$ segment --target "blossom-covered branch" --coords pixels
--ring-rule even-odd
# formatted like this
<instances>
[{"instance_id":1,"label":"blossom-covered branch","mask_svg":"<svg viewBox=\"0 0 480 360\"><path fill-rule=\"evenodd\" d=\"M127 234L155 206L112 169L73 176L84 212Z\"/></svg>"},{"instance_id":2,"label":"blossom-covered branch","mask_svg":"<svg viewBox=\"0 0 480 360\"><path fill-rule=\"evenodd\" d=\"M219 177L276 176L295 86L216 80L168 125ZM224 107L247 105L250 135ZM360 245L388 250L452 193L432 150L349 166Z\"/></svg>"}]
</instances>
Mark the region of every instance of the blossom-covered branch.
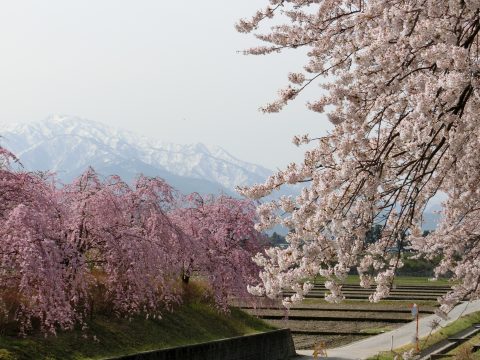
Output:
<instances>
[{"instance_id":1,"label":"blossom-covered branch","mask_svg":"<svg viewBox=\"0 0 480 360\"><path fill-rule=\"evenodd\" d=\"M259 209L262 230L279 223L292 230L288 237L289 247L283 250L275 249L256 259L264 268L263 276L264 284L257 289L273 297L284 287L298 288L296 284L306 277L320 274L332 280L332 284L339 283L353 266L358 268L363 285L378 284L371 300L378 300L388 294L397 267L401 266L401 256L388 250L394 248L400 251L409 244L426 256L442 255L444 260L437 270L438 276L450 270L461 283L445 300L445 309L452 305L451 298L479 297L478 228L480 191L478 185L480 169L477 153L480 143L480 123L478 119L480 81L478 35L480 28L479 4L474 1L439 1L285 0L275 26L256 37L279 49L309 48L303 72L295 72L289 76L290 85L280 92L280 98L265 107L265 111L278 111L297 95L311 79L318 79L323 90L318 98L310 100L307 106L312 110L326 115L335 127L330 134L315 140L316 147L306 153L303 164L293 164L273 175L263 184L239 189L242 194L255 199L263 197L282 186L307 180L309 185L299 196L263 204ZM420 237L423 213L429 200L440 192L446 193L448 198L443 207L443 220L438 230L426 237ZM382 224L381 238L372 245L364 241L366 233L375 224ZM342 300L341 287L329 284L332 291L331 300ZM293 141L298 144L309 142L297 137ZM300 299L304 288L297 292Z\"/></svg>"}]
</instances>

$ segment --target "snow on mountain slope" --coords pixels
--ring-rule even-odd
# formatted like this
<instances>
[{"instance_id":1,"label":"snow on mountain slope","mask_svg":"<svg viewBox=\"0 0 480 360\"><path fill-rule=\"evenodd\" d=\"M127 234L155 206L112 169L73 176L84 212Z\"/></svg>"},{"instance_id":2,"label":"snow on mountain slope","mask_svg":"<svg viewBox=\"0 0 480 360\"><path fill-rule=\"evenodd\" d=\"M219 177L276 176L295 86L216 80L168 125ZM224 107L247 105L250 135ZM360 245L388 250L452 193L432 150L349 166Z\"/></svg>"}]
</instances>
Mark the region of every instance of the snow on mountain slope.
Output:
<instances>
[{"instance_id":1,"label":"snow on mountain slope","mask_svg":"<svg viewBox=\"0 0 480 360\"><path fill-rule=\"evenodd\" d=\"M117 174L127 181L131 181L139 174L162 177L170 184L184 193L198 192L206 194L223 192L235 196L234 187L238 185L245 185L262 182L274 172L261 166L241 161L219 147L207 146L201 143L188 145L167 143L137 135L131 132L110 127L100 123L70 116L54 115L42 121L25 124L0 124L0 144L10 150L19 158L27 170L55 171L61 181L70 181L91 166L99 173L105 175ZM446 198L441 194L431 201L425 214L424 229L434 230L441 216L435 212L441 209L440 203ZM275 198L282 194L291 195L299 193L301 189L300 184L284 188L269 198ZM274 231L284 234L286 230L278 228Z\"/></svg>"},{"instance_id":2,"label":"snow on mountain slope","mask_svg":"<svg viewBox=\"0 0 480 360\"><path fill-rule=\"evenodd\" d=\"M99 172L105 175L116 173L128 179L132 179L139 173L152 176L162 176L182 191L216 192L221 191L232 193L235 186L263 182L272 172L266 168L237 159L221 148L201 144L185 145L173 144L151 139L126 131L109 127L103 124L71 116L54 115L42 121L25 124L16 124L0 125L1 144L16 154L28 170L48 170L56 172L61 180L68 181L77 176L91 165Z\"/></svg>"}]
</instances>

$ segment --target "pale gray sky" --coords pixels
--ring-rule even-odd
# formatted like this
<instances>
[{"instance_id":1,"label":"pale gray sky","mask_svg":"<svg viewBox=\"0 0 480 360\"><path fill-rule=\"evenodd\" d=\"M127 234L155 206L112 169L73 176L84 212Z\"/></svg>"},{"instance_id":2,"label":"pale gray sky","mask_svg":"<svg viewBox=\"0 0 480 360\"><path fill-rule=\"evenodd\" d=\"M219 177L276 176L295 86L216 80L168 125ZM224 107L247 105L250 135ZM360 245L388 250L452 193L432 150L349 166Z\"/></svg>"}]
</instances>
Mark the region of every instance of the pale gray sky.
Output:
<instances>
[{"instance_id":1,"label":"pale gray sky","mask_svg":"<svg viewBox=\"0 0 480 360\"><path fill-rule=\"evenodd\" d=\"M267 2L256 0L165 1L161 0L21 0L3 2L0 6L0 122L25 122L43 119L53 113L74 115L128 129L166 141L181 143L201 142L221 146L241 159L273 168L282 167L294 160L300 160L302 152L290 142L294 134L320 135L330 126L324 116L310 112L304 107L307 97L303 97L279 115L263 115L256 109L276 96L276 90L286 84L287 72L300 69L304 60L301 54L277 55L257 57L239 55L236 51L258 44L252 36L235 33L234 24L240 17L248 17ZM315 94L319 89L313 88L308 92Z\"/></svg>"}]
</instances>

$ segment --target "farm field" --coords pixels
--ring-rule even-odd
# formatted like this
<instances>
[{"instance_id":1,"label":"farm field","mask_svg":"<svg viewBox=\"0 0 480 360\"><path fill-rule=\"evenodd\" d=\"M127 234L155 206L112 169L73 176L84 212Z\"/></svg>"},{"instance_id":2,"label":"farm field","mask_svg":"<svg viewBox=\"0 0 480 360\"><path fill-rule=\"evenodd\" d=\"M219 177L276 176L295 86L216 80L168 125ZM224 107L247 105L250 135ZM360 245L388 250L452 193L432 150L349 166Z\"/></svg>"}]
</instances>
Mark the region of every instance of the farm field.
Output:
<instances>
[{"instance_id":1,"label":"farm field","mask_svg":"<svg viewBox=\"0 0 480 360\"><path fill-rule=\"evenodd\" d=\"M322 283L318 282L303 302L294 306L288 312L280 306L262 305L255 307L242 307L245 311L264 320L271 325L278 327L286 327L291 329L296 348L300 350L305 349L311 349L322 340L329 348L343 345L373 335L392 330L413 320L411 313L411 307L414 302L419 306L421 317L433 314L437 303L437 298L445 294L449 288L445 280L439 283L429 281L425 278L398 278L396 287L388 298L378 303L368 302L368 298L373 289L363 289L354 284L355 277L349 277L349 284L344 286L345 301L339 304L331 304L324 300L325 289Z\"/></svg>"},{"instance_id":2,"label":"farm field","mask_svg":"<svg viewBox=\"0 0 480 360\"><path fill-rule=\"evenodd\" d=\"M448 279L444 278L440 278L436 280L430 280L429 278L418 276L399 276L394 279L394 284L399 285L405 286L414 285L420 285L429 287L442 286L448 286L452 283ZM358 275L348 275L344 282L345 285L359 285L360 280ZM315 279L315 283L319 283L319 284L323 283L325 279L319 276Z\"/></svg>"}]
</instances>

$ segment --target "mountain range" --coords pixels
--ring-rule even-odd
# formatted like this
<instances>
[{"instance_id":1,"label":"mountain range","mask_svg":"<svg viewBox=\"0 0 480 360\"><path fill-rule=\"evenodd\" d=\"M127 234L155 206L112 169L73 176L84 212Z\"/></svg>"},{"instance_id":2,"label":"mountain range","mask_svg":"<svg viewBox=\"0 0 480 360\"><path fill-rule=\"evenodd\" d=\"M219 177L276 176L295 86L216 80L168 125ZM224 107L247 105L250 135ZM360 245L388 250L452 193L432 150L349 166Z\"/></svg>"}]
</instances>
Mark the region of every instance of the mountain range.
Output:
<instances>
[{"instance_id":1,"label":"mountain range","mask_svg":"<svg viewBox=\"0 0 480 360\"><path fill-rule=\"evenodd\" d=\"M55 172L58 179L66 183L78 176L91 166L100 174L106 176L115 174L130 182L139 174L161 177L182 193L198 192L202 194L214 194L223 193L235 196L235 186L250 185L263 182L273 171L258 165L239 160L220 147L210 146L199 143L187 145L168 143L138 135L132 132L111 127L104 124L72 116L54 115L41 121L26 123L18 123L0 124L0 144L16 155L24 168L30 171L48 171ZM424 216L424 229L434 229L439 220L436 210L440 209L440 203L444 196L440 196L433 199ZM274 196L299 193L301 186L285 187Z\"/></svg>"},{"instance_id":2,"label":"mountain range","mask_svg":"<svg viewBox=\"0 0 480 360\"><path fill-rule=\"evenodd\" d=\"M236 185L249 185L263 181L273 172L264 167L239 160L220 147L208 146L200 143L188 145L173 144L137 135L131 132L107 126L101 123L71 116L53 115L42 121L17 124L0 124L0 144L10 150L18 157L25 168L32 171L54 171L60 181L67 182L78 176L90 166L103 175L117 174L129 182L141 173L148 176L160 176L173 186L182 192L217 193L221 192L232 195Z\"/></svg>"}]
</instances>

